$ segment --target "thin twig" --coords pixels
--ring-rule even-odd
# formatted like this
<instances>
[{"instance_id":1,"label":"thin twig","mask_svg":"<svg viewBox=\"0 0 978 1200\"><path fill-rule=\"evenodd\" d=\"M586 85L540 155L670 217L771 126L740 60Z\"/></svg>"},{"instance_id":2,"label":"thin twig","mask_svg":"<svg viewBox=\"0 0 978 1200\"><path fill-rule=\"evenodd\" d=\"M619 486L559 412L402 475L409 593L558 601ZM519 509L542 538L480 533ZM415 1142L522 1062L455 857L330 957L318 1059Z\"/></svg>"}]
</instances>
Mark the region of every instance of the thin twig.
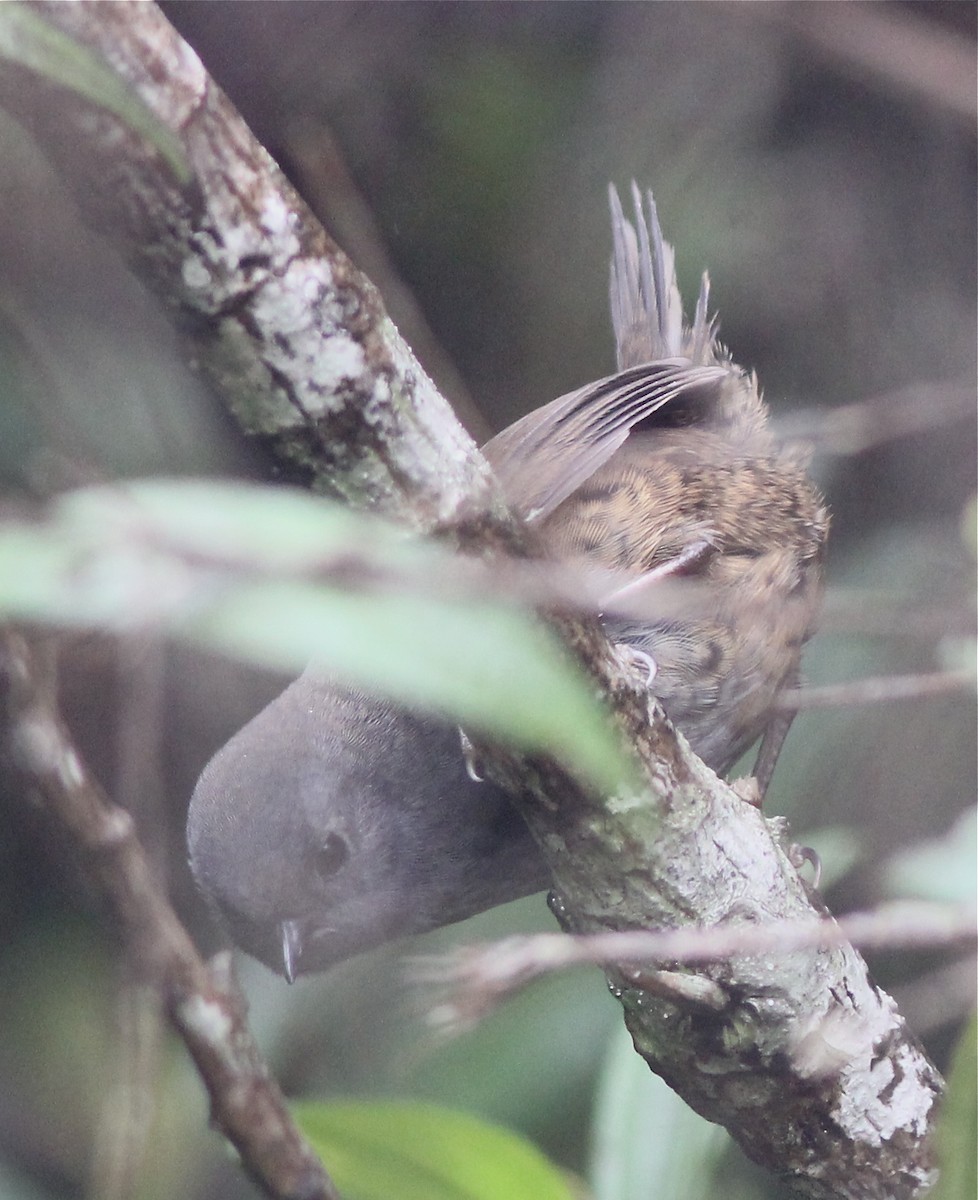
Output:
<instances>
[{"instance_id":1,"label":"thin twig","mask_svg":"<svg viewBox=\"0 0 978 1200\"><path fill-rule=\"evenodd\" d=\"M798 411L777 421L777 433L787 442L802 442L821 453L840 455L855 455L890 441L911 436L965 420L973 421L975 409L975 385L973 379L954 379L929 382L922 381L841 406Z\"/></svg>"},{"instance_id":2,"label":"thin twig","mask_svg":"<svg viewBox=\"0 0 978 1200\"><path fill-rule=\"evenodd\" d=\"M975 912L951 906L903 901L843 917L753 924L727 924L710 928L606 932L584 935L541 934L508 938L487 946L467 946L448 954L409 960L408 973L414 982L441 985L453 993L430 1010L431 1023L450 1028L466 1027L491 1012L500 1002L542 975L584 964L615 964L623 976L642 986L653 987L655 974L649 964L687 965L837 946L849 943L862 949L929 948L952 945L973 946L978 942Z\"/></svg>"},{"instance_id":3,"label":"thin twig","mask_svg":"<svg viewBox=\"0 0 978 1200\"><path fill-rule=\"evenodd\" d=\"M968 669L923 674L870 677L850 682L786 691L776 701L777 708L783 711L794 711L891 702L975 689L976 674Z\"/></svg>"},{"instance_id":4,"label":"thin twig","mask_svg":"<svg viewBox=\"0 0 978 1200\"><path fill-rule=\"evenodd\" d=\"M967 38L943 27L919 12L893 5L768 3L731 6L735 10L758 19L779 20L829 61L862 81L870 77L902 97L920 97L941 110L974 123L976 105L973 43Z\"/></svg>"}]
</instances>

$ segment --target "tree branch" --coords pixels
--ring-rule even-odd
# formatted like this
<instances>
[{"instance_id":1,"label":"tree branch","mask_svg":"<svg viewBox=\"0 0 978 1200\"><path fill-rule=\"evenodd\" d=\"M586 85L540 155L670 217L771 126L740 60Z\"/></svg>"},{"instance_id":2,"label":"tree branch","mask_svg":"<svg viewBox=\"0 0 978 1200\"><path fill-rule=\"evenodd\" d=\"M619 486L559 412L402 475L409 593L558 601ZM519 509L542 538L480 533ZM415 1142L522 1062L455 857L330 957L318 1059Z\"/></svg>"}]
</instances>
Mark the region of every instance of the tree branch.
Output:
<instances>
[{"instance_id":1,"label":"tree branch","mask_svg":"<svg viewBox=\"0 0 978 1200\"><path fill-rule=\"evenodd\" d=\"M333 246L189 49L150 3L36 3L30 9L113 66L179 141L192 173L183 185L154 149L116 117L19 68L0 76L0 101L32 130L87 214L186 329L193 356L245 430L271 440L279 454L300 467L317 486L483 553L528 548L528 532L506 515L485 465L387 318L372 287ZM930 1130L940 1080L888 998L873 985L858 953L842 944L660 973L655 982L618 967L608 971L639 1053L699 1112L725 1125L749 1155L814 1197L913 1197L931 1181ZM606 798L587 794L554 765L494 752L488 767L518 801L553 870L561 923L574 932L816 920L818 913L779 842L779 830L695 759L645 691L623 676L599 628L583 620L553 617L554 624L590 671L645 769L646 791Z\"/></svg>"},{"instance_id":2,"label":"tree branch","mask_svg":"<svg viewBox=\"0 0 978 1200\"><path fill-rule=\"evenodd\" d=\"M205 965L166 899L142 850L129 812L110 803L83 763L41 682L27 640L10 631L0 634L0 696L6 709L6 727L13 759L51 816L68 834L100 898L106 905L140 978L161 991L170 1020L183 1039L210 1094L213 1119L237 1149L249 1174L273 1200L340 1200L320 1162L294 1124L279 1088L270 1076L247 1026L245 1004L234 983L228 954Z\"/></svg>"}]
</instances>

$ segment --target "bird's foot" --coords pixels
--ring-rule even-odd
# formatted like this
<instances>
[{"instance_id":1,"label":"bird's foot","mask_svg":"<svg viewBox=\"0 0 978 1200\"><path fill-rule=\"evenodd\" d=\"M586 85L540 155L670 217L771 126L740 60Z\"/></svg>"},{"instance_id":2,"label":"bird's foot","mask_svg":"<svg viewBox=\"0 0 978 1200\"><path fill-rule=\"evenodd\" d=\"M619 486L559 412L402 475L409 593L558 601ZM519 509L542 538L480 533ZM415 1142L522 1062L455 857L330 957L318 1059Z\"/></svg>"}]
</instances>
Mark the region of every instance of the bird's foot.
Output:
<instances>
[{"instance_id":1,"label":"bird's foot","mask_svg":"<svg viewBox=\"0 0 978 1200\"><path fill-rule=\"evenodd\" d=\"M645 674L644 684L646 688L650 687L657 674L657 666L655 660L648 654L632 645L625 643L616 643L616 648L620 657L627 666Z\"/></svg>"},{"instance_id":2,"label":"bird's foot","mask_svg":"<svg viewBox=\"0 0 978 1200\"><path fill-rule=\"evenodd\" d=\"M822 866L820 858L816 851L810 847L793 843L788 846L787 852L789 860L799 874L805 865L812 866L813 876L811 885L814 889L818 888L822 872Z\"/></svg>"}]
</instances>

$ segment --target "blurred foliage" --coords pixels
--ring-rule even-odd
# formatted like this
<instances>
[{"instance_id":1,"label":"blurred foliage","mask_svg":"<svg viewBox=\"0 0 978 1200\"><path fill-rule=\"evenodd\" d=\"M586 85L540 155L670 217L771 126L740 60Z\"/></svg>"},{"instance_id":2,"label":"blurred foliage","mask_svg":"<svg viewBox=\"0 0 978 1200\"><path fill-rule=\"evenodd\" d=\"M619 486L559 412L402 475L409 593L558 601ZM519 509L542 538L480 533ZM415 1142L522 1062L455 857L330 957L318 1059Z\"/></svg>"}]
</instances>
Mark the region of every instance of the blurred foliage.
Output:
<instances>
[{"instance_id":1,"label":"blurred foliage","mask_svg":"<svg viewBox=\"0 0 978 1200\"><path fill-rule=\"evenodd\" d=\"M978 1017L973 1015L967 1024L954 1053L948 1075L948 1088L938 1132L938 1155L941 1173L938 1184L931 1193L931 1200L968 1200L978 1193L978 1155L975 1151L976 1131L978 1124L978 1074L975 1069L978 1058Z\"/></svg>"},{"instance_id":2,"label":"blurred foliage","mask_svg":"<svg viewBox=\"0 0 978 1200\"><path fill-rule=\"evenodd\" d=\"M107 63L47 22L42 15L20 2L6 3L0 13L0 59L21 65L119 117L131 129L155 148L180 182L189 183L191 174L180 139L154 116L135 91L126 85Z\"/></svg>"},{"instance_id":3,"label":"blurred foliage","mask_svg":"<svg viewBox=\"0 0 978 1200\"><path fill-rule=\"evenodd\" d=\"M883 397L926 395L930 425L847 456L822 454L814 464L834 514L829 574L836 605L806 659L812 683L933 669L973 653L975 441L973 421L942 417L941 389L975 382L975 123L915 82L896 51L885 72L829 50L784 13L884 9L908 23L904 50L946 36L948 77L962 54L974 62L975 6L963 3L791 6L754 4L262 3L169 4L163 6L300 188L339 195L328 145L339 143L360 208L319 213L356 258L374 235L356 212L371 214L387 253L492 428L612 368L607 302L607 180L653 186L687 297L709 266L723 335L739 363L757 370L775 416ZM14 511L75 485L145 475L276 478L276 467L238 434L187 365L165 315L80 221L62 187L23 131L0 114L0 264L0 495ZM294 1095L399 1096L455 1106L523 1132L566 1168L585 1173L598 1076L619 1016L596 971L543 982L453 1044L434 1046L398 971L399 946L289 988L250 963L243 974L255 1021L276 1070ZM110 1137L102 1117L127 1047L108 996L120 986L111 946L49 828L0 768L0 1190L12 1200L65 1200L85 1194L95 1140ZM844 872L827 897L836 911L866 905L912 878L886 865L921 842L942 838L975 802L975 703L956 695L799 716L768 797L772 810L788 812L799 841L831 828L838 866L862 846L858 869ZM189 883L181 834L195 774L217 746L272 696L282 681L195 650L74 636L62 646L62 702L86 756L108 788L131 808L169 875L176 900L206 948L219 940ZM162 1050L139 1196L251 1197L256 1194L205 1127L205 1103L178 1046ZM550 921L539 898L435 935L424 948ZM944 991L919 1013L932 1053L944 1065L963 1012ZM719 1167L724 1194L757 1197L788 1194L732 1152ZM874 961L875 973L896 992L948 956L903 953ZM322 178L311 176L317 157L296 154L298 128L323 130ZM394 314L411 342L412 317Z\"/></svg>"},{"instance_id":4,"label":"blurred foliage","mask_svg":"<svg viewBox=\"0 0 978 1200\"><path fill-rule=\"evenodd\" d=\"M730 1146L729 1134L692 1111L660 1078L652 1074L643 1060L636 1054L624 1025L617 1027L609 1041L607 1057L596 1096L590 1175L595 1200L643 1200L656 1195L668 1196L672 1200L699 1200L713 1191L715 1174L722 1152Z\"/></svg>"},{"instance_id":5,"label":"blurred foliage","mask_svg":"<svg viewBox=\"0 0 978 1200\"><path fill-rule=\"evenodd\" d=\"M396 1195L401 1200L575 1200L566 1179L529 1144L510 1133L463 1113L430 1105L399 1103L301 1104L295 1109L299 1125L329 1168L335 1183L349 1200L385 1200Z\"/></svg>"},{"instance_id":6,"label":"blurred foliage","mask_svg":"<svg viewBox=\"0 0 978 1200\"><path fill-rule=\"evenodd\" d=\"M975 846L978 841L978 809L972 808L962 813L947 833L940 837L921 841L891 859L886 868L886 882L897 894L950 903L975 906L978 902L978 879L975 872Z\"/></svg>"},{"instance_id":7,"label":"blurred foliage","mask_svg":"<svg viewBox=\"0 0 978 1200\"><path fill-rule=\"evenodd\" d=\"M518 604L493 594L489 574L460 573L457 559L437 543L406 538L390 523L296 491L231 484L163 481L72 491L53 504L46 521L9 522L0 529L0 616L30 623L176 636L254 663L300 672L313 660L342 682L381 692L413 707L439 713L523 750L553 754L584 782L611 792L636 781L625 753L590 684L549 629Z\"/></svg>"}]
</instances>

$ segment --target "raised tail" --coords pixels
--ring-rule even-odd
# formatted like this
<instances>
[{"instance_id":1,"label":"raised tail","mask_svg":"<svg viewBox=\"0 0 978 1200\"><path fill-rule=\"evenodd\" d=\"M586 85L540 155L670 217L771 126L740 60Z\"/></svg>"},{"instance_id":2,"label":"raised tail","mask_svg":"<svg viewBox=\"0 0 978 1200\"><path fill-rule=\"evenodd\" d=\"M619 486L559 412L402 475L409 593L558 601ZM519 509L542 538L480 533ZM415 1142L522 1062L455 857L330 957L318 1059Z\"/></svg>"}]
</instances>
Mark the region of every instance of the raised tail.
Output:
<instances>
[{"instance_id":1,"label":"raised tail","mask_svg":"<svg viewBox=\"0 0 978 1200\"><path fill-rule=\"evenodd\" d=\"M646 192L647 216L643 209L641 193L633 180L631 187L635 214L635 225L625 218L617 189L609 184L613 240L610 280L610 300L619 370L665 358L686 357L699 366L716 362L714 328L707 314L709 279L704 272L692 326L684 326L681 299L676 281L673 247L663 239L652 192Z\"/></svg>"}]
</instances>

